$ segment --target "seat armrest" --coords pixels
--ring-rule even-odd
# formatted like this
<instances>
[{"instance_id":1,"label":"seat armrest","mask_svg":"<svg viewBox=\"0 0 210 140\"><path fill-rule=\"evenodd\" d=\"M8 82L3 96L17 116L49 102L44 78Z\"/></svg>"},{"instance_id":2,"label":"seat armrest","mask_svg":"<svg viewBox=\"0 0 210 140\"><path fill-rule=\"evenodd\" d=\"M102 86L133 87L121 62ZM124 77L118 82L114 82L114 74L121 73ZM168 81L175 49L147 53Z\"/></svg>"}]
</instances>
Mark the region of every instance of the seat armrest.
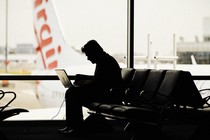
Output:
<instances>
[{"instance_id":1,"label":"seat armrest","mask_svg":"<svg viewBox=\"0 0 210 140\"><path fill-rule=\"evenodd\" d=\"M26 109L20 108L14 108L8 107L6 108L2 111L0 113L0 122L8 118L19 114L25 112L30 112Z\"/></svg>"},{"instance_id":2,"label":"seat armrest","mask_svg":"<svg viewBox=\"0 0 210 140\"><path fill-rule=\"evenodd\" d=\"M0 90L0 97L1 95L0 100L5 96L5 94L3 90Z\"/></svg>"},{"instance_id":3,"label":"seat armrest","mask_svg":"<svg viewBox=\"0 0 210 140\"><path fill-rule=\"evenodd\" d=\"M16 93L12 91L7 91L2 93L4 94L3 96L5 96L5 94L12 94L13 94L13 98L5 105L1 107L0 106L0 111L3 111L7 106L8 108L9 104L11 104L16 98ZM2 97L2 98L3 98L3 97Z\"/></svg>"},{"instance_id":4,"label":"seat armrest","mask_svg":"<svg viewBox=\"0 0 210 140\"><path fill-rule=\"evenodd\" d=\"M203 100L204 104L203 108L205 108L210 107L210 102L209 104L210 96L209 94L208 96L204 97ZM199 90L199 92L202 96L202 92L208 91L209 92L210 92L210 88L207 88Z\"/></svg>"}]
</instances>

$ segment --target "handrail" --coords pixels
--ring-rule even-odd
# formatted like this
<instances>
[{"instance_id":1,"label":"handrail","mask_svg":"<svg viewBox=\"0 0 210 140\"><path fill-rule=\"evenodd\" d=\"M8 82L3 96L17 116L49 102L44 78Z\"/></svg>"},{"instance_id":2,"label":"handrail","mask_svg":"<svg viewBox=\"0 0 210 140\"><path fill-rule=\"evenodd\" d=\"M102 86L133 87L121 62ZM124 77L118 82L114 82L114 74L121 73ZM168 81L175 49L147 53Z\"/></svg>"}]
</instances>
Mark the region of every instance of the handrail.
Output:
<instances>
[{"instance_id":1,"label":"handrail","mask_svg":"<svg viewBox=\"0 0 210 140\"><path fill-rule=\"evenodd\" d=\"M0 80L59 80L58 76L56 75L0 75ZM210 80L210 75L195 75L191 77L194 79L192 80ZM75 79L75 76L71 75L68 77L73 80Z\"/></svg>"},{"instance_id":2,"label":"handrail","mask_svg":"<svg viewBox=\"0 0 210 140\"><path fill-rule=\"evenodd\" d=\"M59 80L58 76L56 75L0 75L0 80ZM71 78L70 79L74 80L75 78L75 76L71 75L67 77Z\"/></svg>"},{"instance_id":3,"label":"handrail","mask_svg":"<svg viewBox=\"0 0 210 140\"><path fill-rule=\"evenodd\" d=\"M194 75L192 76L193 80L210 80L210 75Z\"/></svg>"},{"instance_id":4,"label":"handrail","mask_svg":"<svg viewBox=\"0 0 210 140\"><path fill-rule=\"evenodd\" d=\"M0 80L59 80L57 76L53 75L1 75L0 78Z\"/></svg>"}]
</instances>

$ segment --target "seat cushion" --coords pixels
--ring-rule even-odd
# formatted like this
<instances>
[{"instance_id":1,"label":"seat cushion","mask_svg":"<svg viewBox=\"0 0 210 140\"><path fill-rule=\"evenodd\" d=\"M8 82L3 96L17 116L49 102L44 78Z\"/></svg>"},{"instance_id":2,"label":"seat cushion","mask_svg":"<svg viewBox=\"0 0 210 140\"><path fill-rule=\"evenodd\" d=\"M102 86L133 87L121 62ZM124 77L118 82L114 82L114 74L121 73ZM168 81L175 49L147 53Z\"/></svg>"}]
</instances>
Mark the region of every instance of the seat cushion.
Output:
<instances>
[{"instance_id":1,"label":"seat cushion","mask_svg":"<svg viewBox=\"0 0 210 140\"><path fill-rule=\"evenodd\" d=\"M117 106L112 109L112 115L114 115L124 117L128 119L140 122L144 122L157 123L161 117L161 115L159 111L157 110L150 109L137 107L129 106Z\"/></svg>"},{"instance_id":2,"label":"seat cushion","mask_svg":"<svg viewBox=\"0 0 210 140\"><path fill-rule=\"evenodd\" d=\"M13 116L15 115L19 115L17 114L24 112L30 112L26 109L20 108L13 108L7 107L9 108L6 108L2 111L0 113L0 121L4 121L3 120Z\"/></svg>"}]
</instances>

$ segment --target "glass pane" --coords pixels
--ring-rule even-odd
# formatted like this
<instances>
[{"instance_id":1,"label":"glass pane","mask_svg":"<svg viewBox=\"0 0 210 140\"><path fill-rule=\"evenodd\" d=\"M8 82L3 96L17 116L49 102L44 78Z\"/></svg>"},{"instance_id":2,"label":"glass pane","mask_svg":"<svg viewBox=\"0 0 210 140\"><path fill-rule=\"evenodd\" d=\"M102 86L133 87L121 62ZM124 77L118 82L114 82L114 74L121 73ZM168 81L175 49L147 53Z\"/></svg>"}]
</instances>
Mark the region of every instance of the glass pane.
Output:
<instances>
[{"instance_id":1,"label":"glass pane","mask_svg":"<svg viewBox=\"0 0 210 140\"><path fill-rule=\"evenodd\" d=\"M194 75L206 75L210 74L209 65L210 61L209 54L210 44L209 40L210 32L210 1L190 0L183 1L183 0L139 0L135 2L135 55L137 56L135 59L135 67L139 67L142 68L147 67L161 69L159 68L181 69L190 71ZM148 60L150 61L140 59L142 56L152 58ZM177 61L173 61L175 57L178 56ZM194 63L196 61L197 65Z\"/></svg>"},{"instance_id":2,"label":"glass pane","mask_svg":"<svg viewBox=\"0 0 210 140\"><path fill-rule=\"evenodd\" d=\"M81 55L80 48L88 41L92 39L97 40L104 50L117 59L121 67L126 67L127 41L127 1L117 0L64 0L54 1L51 4L51 0L45 1L41 1L44 3L32 3L36 1L20 0L4 0L0 2L0 15L1 20L0 33L1 37L0 41L0 45L3 51L7 49L7 53L0 53L3 58L0 67L2 75L11 74L54 75L55 73L54 68L65 68L69 75L73 75L78 73L93 74L95 66L90 62L87 59L85 55ZM15 119L51 119L59 112L59 108L62 106L61 112L56 118L63 119L65 115L64 106L63 104L66 88L65 89L59 80L41 80L37 81L29 80L10 80L12 81L3 80L2 89L6 91L10 90L17 93L17 99L10 105L13 107L22 107L30 110L30 113L27 113L16 116ZM1 103L7 103L10 97L6 97ZM37 116L30 115L31 113L40 114ZM5 26L9 29L5 32ZM38 43L42 45L38 49ZM6 2L8 2L8 7L6 6ZM34 30L36 31L37 35L35 34Z\"/></svg>"},{"instance_id":3,"label":"glass pane","mask_svg":"<svg viewBox=\"0 0 210 140\"><path fill-rule=\"evenodd\" d=\"M5 1L0 1L0 71L4 71L5 67L4 63L5 57L5 42L6 38L5 34L6 30L5 31L6 27L6 13L5 9L6 3Z\"/></svg>"},{"instance_id":4,"label":"glass pane","mask_svg":"<svg viewBox=\"0 0 210 140\"><path fill-rule=\"evenodd\" d=\"M65 111L64 107L65 105L64 101L65 91L66 90L60 82L61 81L46 81L20 80L2 80L0 86L2 91L12 91L16 93L16 99L10 104L9 105L10 107L19 108L23 108L29 110L29 112L23 113L19 113L21 114L10 118L7 119L9 120L14 120L12 119L21 120L41 120L60 119L64 119L65 115ZM1 100L0 105L3 106L7 104L13 97L13 94L5 94L5 95ZM61 107L60 113L59 111L59 107Z\"/></svg>"},{"instance_id":5,"label":"glass pane","mask_svg":"<svg viewBox=\"0 0 210 140\"><path fill-rule=\"evenodd\" d=\"M40 3L35 4L36 1L20 0L19 1L13 0L8 1L2 0L0 2L1 8L0 12L1 16L1 23L0 32L1 36L0 43L0 47L3 51L7 49L7 53L0 52L2 59L1 64L3 68L0 67L4 71L17 74L38 74L46 74L45 70L52 69L59 67L71 67L70 74L81 73L87 73L92 74L94 67L89 61L87 61L85 56L80 54L80 48L89 40L94 39L98 41L105 51L114 56L123 67L126 67L127 35L127 10L126 1L117 0L113 1L109 0L68 0L50 1L43 1ZM87 69L81 68L81 65L87 67ZM38 44L39 41L40 48L37 48ZM5 27L7 24L7 31Z\"/></svg>"},{"instance_id":6,"label":"glass pane","mask_svg":"<svg viewBox=\"0 0 210 140\"><path fill-rule=\"evenodd\" d=\"M122 63L122 67L126 67L126 61L125 59L127 51L127 5L126 7L127 1L123 0L92 0L65 0L61 1L55 1L57 8L57 13L59 13L59 18L62 24L64 34L66 38L67 44L74 49L79 50L88 40L93 39L97 40L101 45L104 49L107 52L116 58L121 65Z\"/></svg>"}]
</instances>

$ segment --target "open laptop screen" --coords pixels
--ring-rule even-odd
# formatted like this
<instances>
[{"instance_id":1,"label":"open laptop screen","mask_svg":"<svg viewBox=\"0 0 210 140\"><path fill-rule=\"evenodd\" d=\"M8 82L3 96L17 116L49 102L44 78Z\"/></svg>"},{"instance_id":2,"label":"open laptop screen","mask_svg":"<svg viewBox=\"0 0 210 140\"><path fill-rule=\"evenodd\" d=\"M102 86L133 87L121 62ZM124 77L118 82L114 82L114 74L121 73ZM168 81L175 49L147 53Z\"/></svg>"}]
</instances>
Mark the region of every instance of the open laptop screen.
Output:
<instances>
[{"instance_id":1,"label":"open laptop screen","mask_svg":"<svg viewBox=\"0 0 210 140\"><path fill-rule=\"evenodd\" d=\"M68 76L68 75L64 69L55 69L56 73L57 73L58 77L65 88L68 88L73 86L73 85L71 81Z\"/></svg>"}]
</instances>

